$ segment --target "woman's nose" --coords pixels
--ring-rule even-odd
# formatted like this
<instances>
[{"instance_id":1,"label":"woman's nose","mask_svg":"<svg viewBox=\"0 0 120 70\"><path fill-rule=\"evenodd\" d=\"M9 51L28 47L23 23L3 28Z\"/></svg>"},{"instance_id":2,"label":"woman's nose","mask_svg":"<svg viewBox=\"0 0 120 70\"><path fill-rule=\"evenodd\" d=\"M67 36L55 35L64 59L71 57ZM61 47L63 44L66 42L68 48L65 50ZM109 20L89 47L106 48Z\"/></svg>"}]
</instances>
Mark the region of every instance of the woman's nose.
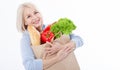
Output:
<instances>
[{"instance_id":1,"label":"woman's nose","mask_svg":"<svg viewBox=\"0 0 120 70\"><path fill-rule=\"evenodd\" d=\"M34 23L37 19L37 16L34 15L32 18L32 20Z\"/></svg>"},{"instance_id":2,"label":"woman's nose","mask_svg":"<svg viewBox=\"0 0 120 70\"><path fill-rule=\"evenodd\" d=\"M34 15L33 14L33 19L36 19L38 17Z\"/></svg>"}]
</instances>

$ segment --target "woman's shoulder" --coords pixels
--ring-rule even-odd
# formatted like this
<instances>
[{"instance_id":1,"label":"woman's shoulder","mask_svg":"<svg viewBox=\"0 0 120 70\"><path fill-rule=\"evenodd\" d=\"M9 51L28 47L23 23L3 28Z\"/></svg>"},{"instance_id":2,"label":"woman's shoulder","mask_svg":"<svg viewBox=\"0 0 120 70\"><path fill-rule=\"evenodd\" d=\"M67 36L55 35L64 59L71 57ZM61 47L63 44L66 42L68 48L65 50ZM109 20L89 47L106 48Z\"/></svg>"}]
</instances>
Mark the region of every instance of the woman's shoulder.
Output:
<instances>
[{"instance_id":1,"label":"woman's shoulder","mask_svg":"<svg viewBox=\"0 0 120 70\"><path fill-rule=\"evenodd\" d=\"M29 32L26 30L25 30L22 35L22 37L29 36Z\"/></svg>"},{"instance_id":2,"label":"woman's shoulder","mask_svg":"<svg viewBox=\"0 0 120 70\"><path fill-rule=\"evenodd\" d=\"M27 30L23 32L22 36L22 40L29 40L30 39L29 34L29 32Z\"/></svg>"}]
</instances>

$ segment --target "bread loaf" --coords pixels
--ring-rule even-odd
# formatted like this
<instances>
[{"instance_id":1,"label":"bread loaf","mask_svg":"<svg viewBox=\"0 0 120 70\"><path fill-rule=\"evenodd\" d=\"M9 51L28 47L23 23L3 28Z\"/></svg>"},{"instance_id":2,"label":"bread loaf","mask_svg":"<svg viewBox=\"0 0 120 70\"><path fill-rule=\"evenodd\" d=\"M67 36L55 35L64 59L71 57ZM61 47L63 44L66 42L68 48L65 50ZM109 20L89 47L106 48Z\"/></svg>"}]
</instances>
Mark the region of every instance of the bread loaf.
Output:
<instances>
[{"instance_id":1,"label":"bread loaf","mask_svg":"<svg viewBox=\"0 0 120 70\"><path fill-rule=\"evenodd\" d=\"M30 25L29 24L27 29L29 33L31 42L32 44L32 46L36 46L40 45L40 33L38 32L34 26Z\"/></svg>"}]
</instances>

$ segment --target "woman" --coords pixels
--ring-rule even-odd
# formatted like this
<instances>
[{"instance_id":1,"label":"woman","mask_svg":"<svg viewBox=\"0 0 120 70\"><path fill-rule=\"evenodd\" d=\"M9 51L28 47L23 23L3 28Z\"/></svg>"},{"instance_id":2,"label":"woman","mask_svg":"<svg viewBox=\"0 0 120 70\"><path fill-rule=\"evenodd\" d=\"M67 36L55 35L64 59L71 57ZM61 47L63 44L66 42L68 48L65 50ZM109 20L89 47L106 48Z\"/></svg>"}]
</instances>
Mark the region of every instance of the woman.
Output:
<instances>
[{"instance_id":1,"label":"woman","mask_svg":"<svg viewBox=\"0 0 120 70\"><path fill-rule=\"evenodd\" d=\"M21 4L18 9L17 14L17 28L20 33L21 31L23 35L21 41L21 50L23 62L23 64L26 70L43 70L48 68L58 62L62 60L68 56L70 52L71 54L72 50L73 52L75 48L83 45L83 43L80 37L78 36L76 36L72 34L70 35L71 41L68 43L67 44L68 47L60 48L55 48L57 47L52 48L48 48L47 47L46 52L50 52L51 49L51 53L53 53L57 51L58 51L57 55L53 58L49 59L35 59L35 56L32 50L31 45L30 36L28 32L27 27L28 25L32 25L33 26L40 32L45 28L43 22L42 16L41 14L36 8L33 4L29 3L23 3L25 4ZM51 44L51 46L55 46L53 45ZM59 46L58 44L57 46Z\"/></svg>"}]
</instances>

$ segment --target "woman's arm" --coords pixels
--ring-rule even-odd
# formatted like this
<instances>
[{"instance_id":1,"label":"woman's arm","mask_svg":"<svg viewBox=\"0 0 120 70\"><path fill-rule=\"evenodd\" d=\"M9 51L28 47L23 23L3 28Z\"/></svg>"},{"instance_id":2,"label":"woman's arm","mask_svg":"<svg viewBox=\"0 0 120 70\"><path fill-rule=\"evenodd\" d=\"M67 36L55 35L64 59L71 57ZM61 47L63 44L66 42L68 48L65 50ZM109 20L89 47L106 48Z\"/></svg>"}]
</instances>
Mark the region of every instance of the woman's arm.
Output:
<instances>
[{"instance_id":1,"label":"woman's arm","mask_svg":"<svg viewBox=\"0 0 120 70\"><path fill-rule=\"evenodd\" d=\"M43 59L43 69L46 69L50 67L60 61L66 58L72 51L69 47L64 47L59 51L58 51L57 55L54 57L50 59ZM44 58L44 57L43 56L43 58Z\"/></svg>"},{"instance_id":2,"label":"woman's arm","mask_svg":"<svg viewBox=\"0 0 120 70\"><path fill-rule=\"evenodd\" d=\"M24 33L22 38L21 41L21 53L23 61L23 63L25 70L43 70L43 64L41 59L36 59L35 60L34 55L30 46L30 41L28 33Z\"/></svg>"},{"instance_id":3,"label":"woman's arm","mask_svg":"<svg viewBox=\"0 0 120 70\"><path fill-rule=\"evenodd\" d=\"M71 50L74 51L75 49L76 48L77 48L83 45L83 41L81 37L80 39L80 37L73 34L70 34L70 38L71 40L62 47L60 43L57 43L57 42L53 44L48 42L47 43L53 47L50 47L46 48L46 52L50 53L47 55L51 55L57 52L64 47L68 46L67 47Z\"/></svg>"},{"instance_id":4,"label":"woman's arm","mask_svg":"<svg viewBox=\"0 0 120 70\"><path fill-rule=\"evenodd\" d=\"M83 45L83 41L81 37L73 34L70 34L71 41L73 41L75 43L76 47L77 48Z\"/></svg>"}]
</instances>

